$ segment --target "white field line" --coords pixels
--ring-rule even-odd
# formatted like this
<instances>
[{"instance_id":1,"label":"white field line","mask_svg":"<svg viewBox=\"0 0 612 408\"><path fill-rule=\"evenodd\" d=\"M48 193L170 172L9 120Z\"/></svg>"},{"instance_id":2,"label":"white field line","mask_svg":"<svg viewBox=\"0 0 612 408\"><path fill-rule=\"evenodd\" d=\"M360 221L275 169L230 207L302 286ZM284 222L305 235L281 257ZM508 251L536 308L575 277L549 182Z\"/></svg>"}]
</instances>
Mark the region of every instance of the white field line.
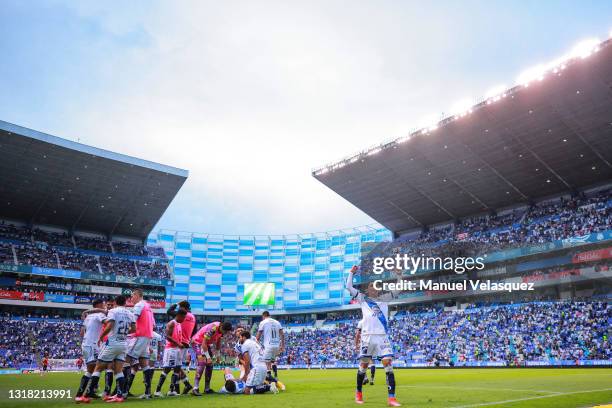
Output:
<instances>
[{"instance_id":1,"label":"white field line","mask_svg":"<svg viewBox=\"0 0 612 408\"><path fill-rule=\"evenodd\" d=\"M399 385L395 388L426 388L437 389L442 388L462 390L472 390L495 391L523 392L543 393L552 394L563 394L560 392L547 390L525 389L506 388L486 387L472 387L452 386L430 385Z\"/></svg>"},{"instance_id":2,"label":"white field line","mask_svg":"<svg viewBox=\"0 0 612 408\"><path fill-rule=\"evenodd\" d=\"M554 398L559 396L572 395L576 394L597 392L608 391L612 391L612 388L607 388L601 389L590 390L559 393L549 395L530 397L499 401L488 402L484 403L473 404L451 407L454 408L467 408L487 406L503 404L532 400L539 399L550 398Z\"/></svg>"}]
</instances>

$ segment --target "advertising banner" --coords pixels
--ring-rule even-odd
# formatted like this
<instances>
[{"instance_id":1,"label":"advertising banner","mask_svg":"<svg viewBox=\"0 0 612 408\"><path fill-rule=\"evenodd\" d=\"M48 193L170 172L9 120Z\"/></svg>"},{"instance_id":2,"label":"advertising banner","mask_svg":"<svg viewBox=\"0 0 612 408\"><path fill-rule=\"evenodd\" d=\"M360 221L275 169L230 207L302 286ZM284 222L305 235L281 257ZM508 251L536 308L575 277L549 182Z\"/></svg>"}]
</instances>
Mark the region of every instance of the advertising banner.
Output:
<instances>
[{"instance_id":1,"label":"advertising banner","mask_svg":"<svg viewBox=\"0 0 612 408\"><path fill-rule=\"evenodd\" d=\"M575 254L572 259L572 263L579 263L596 261L606 259L612 258L612 247L608 247L610 248L605 248L596 250L583 252Z\"/></svg>"},{"instance_id":2,"label":"advertising banner","mask_svg":"<svg viewBox=\"0 0 612 408\"><path fill-rule=\"evenodd\" d=\"M156 298L165 298L165 291L163 290L151 288L143 288L143 293L145 298L153 297ZM133 291L132 288L116 288L120 290L120 294L122 294L126 296L131 296Z\"/></svg>"},{"instance_id":3,"label":"advertising banner","mask_svg":"<svg viewBox=\"0 0 612 408\"><path fill-rule=\"evenodd\" d=\"M81 279L81 271L59 269L53 268L46 268L34 266L31 273L37 275L53 276L70 278Z\"/></svg>"},{"instance_id":4,"label":"advertising banner","mask_svg":"<svg viewBox=\"0 0 612 408\"><path fill-rule=\"evenodd\" d=\"M61 295L44 293L44 301L46 302L67 303L75 303L75 297L71 295Z\"/></svg>"},{"instance_id":5,"label":"advertising banner","mask_svg":"<svg viewBox=\"0 0 612 408\"><path fill-rule=\"evenodd\" d=\"M91 304L93 301L93 297L87 296L76 296L74 300L74 303L77 304Z\"/></svg>"},{"instance_id":6,"label":"advertising banner","mask_svg":"<svg viewBox=\"0 0 612 408\"><path fill-rule=\"evenodd\" d=\"M91 285L90 288L91 288L91 292L96 293L112 295L118 295L122 294L122 289L118 287L109 287L105 286Z\"/></svg>"},{"instance_id":7,"label":"advertising banner","mask_svg":"<svg viewBox=\"0 0 612 408\"><path fill-rule=\"evenodd\" d=\"M22 292L9 290L0 290L0 299L4 299L21 300L22 298Z\"/></svg>"}]
</instances>

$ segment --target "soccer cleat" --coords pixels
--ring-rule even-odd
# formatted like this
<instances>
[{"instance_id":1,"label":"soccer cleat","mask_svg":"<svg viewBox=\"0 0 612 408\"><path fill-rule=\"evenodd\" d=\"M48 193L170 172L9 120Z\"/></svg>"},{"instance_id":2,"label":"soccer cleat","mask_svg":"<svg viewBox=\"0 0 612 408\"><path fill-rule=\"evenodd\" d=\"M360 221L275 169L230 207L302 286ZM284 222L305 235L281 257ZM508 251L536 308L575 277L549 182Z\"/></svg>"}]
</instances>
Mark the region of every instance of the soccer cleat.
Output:
<instances>
[{"instance_id":1,"label":"soccer cleat","mask_svg":"<svg viewBox=\"0 0 612 408\"><path fill-rule=\"evenodd\" d=\"M278 394L279 392L278 388L276 384L277 383L272 382L270 385L270 391L274 394Z\"/></svg>"},{"instance_id":2,"label":"soccer cleat","mask_svg":"<svg viewBox=\"0 0 612 408\"><path fill-rule=\"evenodd\" d=\"M191 391L191 395L199 397L203 395L199 392L199 390L195 388L192 390Z\"/></svg>"},{"instance_id":3,"label":"soccer cleat","mask_svg":"<svg viewBox=\"0 0 612 408\"><path fill-rule=\"evenodd\" d=\"M152 398L150 394L143 394L139 396L139 399L150 399Z\"/></svg>"},{"instance_id":4,"label":"soccer cleat","mask_svg":"<svg viewBox=\"0 0 612 408\"><path fill-rule=\"evenodd\" d=\"M193 388L194 387L190 384L185 386L183 391L182 394L184 395L189 394L189 393Z\"/></svg>"},{"instance_id":5,"label":"soccer cleat","mask_svg":"<svg viewBox=\"0 0 612 408\"><path fill-rule=\"evenodd\" d=\"M364 376L363 385L365 385L369 383L369 380L367 376L365 378Z\"/></svg>"},{"instance_id":6,"label":"soccer cleat","mask_svg":"<svg viewBox=\"0 0 612 408\"><path fill-rule=\"evenodd\" d=\"M286 388L285 384L279 381L277 381L276 384L278 388L282 391L285 391L286 389Z\"/></svg>"},{"instance_id":7,"label":"soccer cleat","mask_svg":"<svg viewBox=\"0 0 612 408\"><path fill-rule=\"evenodd\" d=\"M89 393L87 396L87 398L92 399L100 399L100 396L98 394L94 393Z\"/></svg>"},{"instance_id":8,"label":"soccer cleat","mask_svg":"<svg viewBox=\"0 0 612 408\"><path fill-rule=\"evenodd\" d=\"M402 405L397 401L395 397L389 397L388 400L388 406L394 407L398 407Z\"/></svg>"},{"instance_id":9,"label":"soccer cleat","mask_svg":"<svg viewBox=\"0 0 612 408\"><path fill-rule=\"evenodd\" d=\"M208 389L203 392L206 394L212 394L216 393L215 391L211 389Z\"/></svg>"},{"instance_id":10,"label":"soccer cleat","mask_svg":"<svg viewBox=\"0 0 612 408\"><path fill-rule=\"evenodd\" d=\"M75 401L78 405L78 403L90 403L91 400L88 397L84 396L80 396L82 397L77 397L76 396Z\"/></svg>"},{"instance_id":11,"label":"soccer cleat","mask_svg":"<svg viewBox=\"0 0 612 408\"><path fill-rule=\"evenodd\" d=\"M159 391L156 391L153 395L153 397L156 397L163 398L163 394Z\"/></svg>"},{"instance_id":12,"label":"soccer cleat","mask_svg":"<svg viewBox=\"0 0 612 408\"><path fill-rule=\"evenodd\" d=\"M355 402L358 404L362 404L364 403L363 398L362 392L356 392L355 398Z\"/></svg>"},{"instance_id":13,"label":"soccer cleat","mask_svg":"<svg viewBox=\"0 0 612 408\"><path fill-rule=\"evenodd\" d=\"M170 391L165 395L169 397L174 396L178 396L179 394L177 392L173 391Z\"/></svg>"},{"instance_id":14,"label":"soccer cleat","mask_svg":"<svg viewBox=\"0 0 612 408\"><path fill-rule=\"evenodd\" d=\"M112 395L108 395L108 394L104 396L103 399L105 401L107 401L114 398L114 396Z\"/></svg>"},{"instance_id":15,"label":"soccer cleat","mask_svg":"<svg viewBox=\"0 0 612 408\"><path fill-rule=\"evenodd\" d=\"M111 398L106 401L108 403L122 403L126 400L120 395L117 395Z\"/></svg>"},{"instance_id":16,"label":"soccer cleat","mask_svg":"<svg viewBox=\"0 0 612 408\"><path fill-rule=\"evenodd\" d=\"M370 381L370 384L371 386L374 385L374 380Z\"/></svg>"}]
</instances>

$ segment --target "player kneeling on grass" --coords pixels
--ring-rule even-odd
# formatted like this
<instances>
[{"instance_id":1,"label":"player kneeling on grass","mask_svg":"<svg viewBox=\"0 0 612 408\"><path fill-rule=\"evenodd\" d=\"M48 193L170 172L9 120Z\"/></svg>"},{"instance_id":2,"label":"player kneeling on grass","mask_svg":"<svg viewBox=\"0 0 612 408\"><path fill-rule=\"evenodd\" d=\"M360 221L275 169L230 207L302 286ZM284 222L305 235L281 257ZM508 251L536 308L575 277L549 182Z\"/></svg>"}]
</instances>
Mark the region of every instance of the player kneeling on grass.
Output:
<instances>
[{"instance_id":1,"label":"player kneeling on grass","mask_svg":"<svg viewBox=\"0 0 612 408\"><path fill-rule=\"evenodd\" d=\"M363 404L362 388L368 367L373 359L377 357L381 358L385 372L388 391L388 406L400 406L395 397L395 378L392 365L392 360L393 354L388 334L388 303L373 299L378 295L378 292L371 283L368 287L367 295L354 288L352 283L354 274L359 268L354 265L349 274L346 283L346 287L351 295L361 306L362 311L361 344L359 352L359 356L360 364L357 375L357 386L355 402L359 404Z\"/></svg>"},{"instance_id":2,"label":"player kneeling on grass","mask_svg":"<svg viewBox=\"0 0 612 408\"><path fill-rule=\"evenodd\" d=\"M160 376L156 391L154 397L162 397L161 389L169 372L173 371L170 388L166 396L177 396L179 393L179 387L178 383L181 373L182 362L180 360L180 352L182 345L182 329L181 324L184 320L188 312L184 309L179 309L176 314L174 319L167 323L165 335L166 343L163 355L163 370Z\"/></svg>"},{"instance_id":3,"label":"player kneeling on grass","mask_svg":"<svg viewBox=\"0 0 612 408\"><path fill-rule=\"evenodd\" d=\"M240 334L240 350L242 354L242 358L244 369L244 373L240 379L245 384L243 394L258 394L270 391L274 393L278 393L278 389L274 381L269 384L265 384L267 368L264 358L264 351L262 347L256 340L252 339L249 331L243 330ZM228 384L225 385L227 390Z\"/></svg>"}]
</instances>

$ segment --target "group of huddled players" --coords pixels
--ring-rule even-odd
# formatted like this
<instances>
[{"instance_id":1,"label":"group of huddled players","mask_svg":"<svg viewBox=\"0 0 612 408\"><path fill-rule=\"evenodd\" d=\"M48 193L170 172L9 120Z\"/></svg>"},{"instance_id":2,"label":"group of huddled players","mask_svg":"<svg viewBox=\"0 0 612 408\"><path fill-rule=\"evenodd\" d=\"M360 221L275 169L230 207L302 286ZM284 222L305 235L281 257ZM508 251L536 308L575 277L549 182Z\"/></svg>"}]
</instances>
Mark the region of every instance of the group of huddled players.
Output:
<instances>
[{"instance_id":1,"label":"group of huddled players","mask_svg":"<svg viewBox=\"0 0 612 408\"><path fill-rule=\"evenodd\" d=\"M83 361L85 368L75 399L76 403L89 403L93 399L101 398L107 402L123 402L131 395L130 390L137 372L142 370L145 392L138 398L145 399L163 396L162 389L167 377L171 373L170 389L166 396L181 395L180 384L184 385L182 393L200 397L200 380L204 376L204 394L214 393L210 386L215 362L219 362L222 337L233 330L231 322L213 322L205 325L196 332L196 320L186 300L173 305L166 312L173 318L167 324L163 336L155 332L155 319L151 307L143 298L143 290L137 289L132 293L133 309L126 308L127 297L121 295L111 300L97 300L93 302L93 308L83 312L84 323L81 330ZM225 384L219 392L227 394L258 394L268 392L276 393L286 387L277 380L276 358L284 349L284 337L282 326L265 311L256 338L251 338L251 332L244 328L234 330L239 340L234 348L237 353L241 373L239 378L234 377L231 369L224 369ZM152 393L152 382L159 345L165 339L162 368L155 393ZM197 359L197 366L194 385L191 385L183 367L192 349ZM105 387L102 395L97 395L101 373L105 373ZM111 392L114 379L116 388Z\"/></svg>"}]
</instances>

